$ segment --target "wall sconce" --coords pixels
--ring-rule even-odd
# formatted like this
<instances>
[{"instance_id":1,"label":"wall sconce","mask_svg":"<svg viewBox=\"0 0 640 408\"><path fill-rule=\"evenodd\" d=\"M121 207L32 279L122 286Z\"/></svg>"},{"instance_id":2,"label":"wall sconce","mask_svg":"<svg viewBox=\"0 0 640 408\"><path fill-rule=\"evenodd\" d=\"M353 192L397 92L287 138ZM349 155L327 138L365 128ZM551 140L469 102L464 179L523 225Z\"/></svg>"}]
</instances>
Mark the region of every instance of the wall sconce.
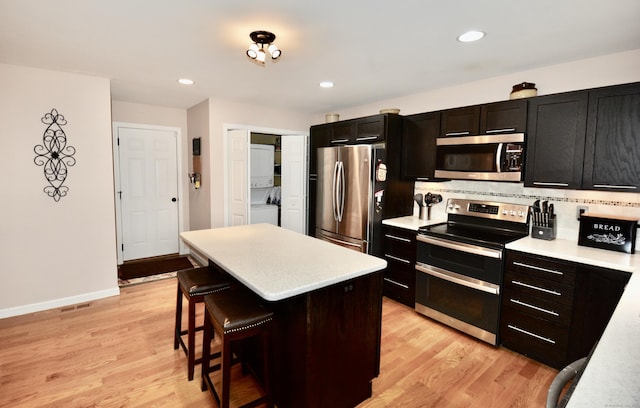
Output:
<instances>
[{"instance_id":1,"label":"wall sconce","mask_svg":"<svg viewBox=\"0 0 640 408\"><path fill-rule=\"evenodd\" d=\"M194 138L192 141L192 152L193 168L193 173L188 174L190 183L194 184L195 189L199 189L201 186L201 165L200 156L201 138Z\"/></svg>"},{"instance_id":2,"label":"wall sconce","mask_svg":"<svg viewBox=\"0 0 640 408\"><path fill-rule=\"evenodd\" d=\"M268 51L274 61L280 57L282 52L273 44L272 44L276 37L273 33L266 31L255 31L250 33L250 37L253 42L246 52L247 56L252 60L263 66L264 66L266 57L265 46L267 47L266 51Z\"/></svg>"}]
</instances>

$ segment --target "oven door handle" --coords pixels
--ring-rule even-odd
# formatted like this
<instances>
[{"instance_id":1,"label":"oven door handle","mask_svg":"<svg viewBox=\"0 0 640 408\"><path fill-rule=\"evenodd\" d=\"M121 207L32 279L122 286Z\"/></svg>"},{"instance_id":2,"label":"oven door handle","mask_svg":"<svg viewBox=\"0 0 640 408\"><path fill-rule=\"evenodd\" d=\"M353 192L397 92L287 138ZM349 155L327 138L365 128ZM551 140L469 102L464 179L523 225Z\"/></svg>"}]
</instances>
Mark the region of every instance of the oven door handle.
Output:
<instances>
[{"instance_id":1,"label":"oven door handle","mask_svg":"<svg viewBox=\"0 0 640 408\"><path fill-rule=\"evenodd\" d=\"M415 269L419 271L438 278L457 284L492 294L497 295L500 293L500 286L494 284L458 274L433 266L420 263L416 263Z\"/></svg>"},{"instance_id":2,"label":"oven door handle","mask_svg":"<svg viewBox=\"0 0 640 408\"><path fill-rule=\"evenodd\" d=\"M456 250L473 254L498 259L502 259L502 251L470 244L450 241L418 234L417 236L417 240L425 243L448 248L454 250Z\"/></svg>"}]
</instances>

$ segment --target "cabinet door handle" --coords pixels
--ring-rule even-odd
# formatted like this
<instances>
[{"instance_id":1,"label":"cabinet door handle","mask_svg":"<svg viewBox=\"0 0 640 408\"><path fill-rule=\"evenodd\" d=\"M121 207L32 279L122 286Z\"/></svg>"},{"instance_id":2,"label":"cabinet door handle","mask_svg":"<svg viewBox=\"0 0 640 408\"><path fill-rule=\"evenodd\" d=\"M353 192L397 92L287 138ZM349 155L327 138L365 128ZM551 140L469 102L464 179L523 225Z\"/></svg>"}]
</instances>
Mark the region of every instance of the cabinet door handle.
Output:
<instances>
[{"instance_id":1,"label":"cabinet door handle","mask_svg":"<svg viewBox=\"0 0 640 408\"><path fill-rule=\"evenodd\" d=\"M361 141L374 140L378 138L380 136L376 135L375 135L373 136L358 137L357 136L356 141Z\"/></svg>"},{"instance_id":2,"label":"cabinet door handle","mask_svg":"<svg viewBox=\"0 0 640 408\"><path fill-rule=\"evenodd\" d=\"M519 266L527 268L534 269L540 271L558 275L563 276L564 274L562 271L554 270L526 264L514 261L513 264Z\"/></svg>"},{"instance_id":3,"label":"cabinet door handle","mask_svg":"<svg viewBox=\"0 0 640 408\"><path fill-rule=\"evenodd\" d=\"M595 188L606 188L625 189L634 190L638 188L636 186L626 185L616 185L600 184L596 184L592 186Z\"/></svg>"},{"instance_id":4,"label":"cabinet door handle","mask_svg":"<svg viewBox=\"0 0 640 408\"><path fill-rule=\"evenodd\" d=\"M547 342L552 344L556 344L557 343L553 340L536 334L520 328L516 326L509 324L508 323L508 328L530 336Z\"/></svg>"},{"instance_id":5,"label":"cabinet door handle","mask_svg":"<svg viewBox=\"0 0 640 408\"><path fill-rule=\"evenodd\" d=\"M392 255L386 254L385 253L385 257L387 257L394 260L408 264L411 264L411 261L401 258Z\"/></svg>"},{"instance_id":6,"label":"cabinet door handle","mask_svg":"<svg viewBox=\"0 0 640 408\"><path fill-rule=\"evenodd\" d=\"M459 132L453 132L445 133L445 136L457 136L470 135L470 132L468 131L463 131Z\"/></svg>"},{"instance_id":7,"label":"cabinet door handle","mask_svg":"<svg viewBox=\"0 0 640 408\"><path fill-rule=\"evenodd\" d=\"M486 133L489 134L496 133L513 132L517 129L513 128L504 128L502 129L494 129L486 130Z\"/></svg>"},{"instance_id":8,"label":"cabinet door handle","mask_svg":"<svg viewBox=\"0 0 640 408\"><path fill-rule=\"evenodd\" d=\"M559 316L559 313L533 305L530 304L525 302L519 301L521 300L511 298L510 301L513 303L526 307L539 311L555 316Z\"/></svg>"},{"instance_id":9,"label":"cabinet door handle","mask_svg":"<svg viewBox=\"0 0 640 408\"><path fill-rule=\"evenodd\" d=\"M389 234L385 234L385 237L392 239L393 239L409 243L411 243L411 239L410 239Z\"/></svg>"},{"instance_id":10,"label":"cabinet door handle","mask_svg":"<svg viewBox=\"0 0 640 408\"><path fill-rule=\"evenodd\" d=\"M390 283L401 287L405 289L409 289L409 286L398 282L388 278L384 278L384 281L386 281Z\"/></svg>"},{"instance_id":11,"label":"cabinet door handle","mask_svg":"<svg viewBox=\"0 0 640 408\"><path fill-rule=\"evenodd\" d=\"M557 296L561 296L563 295L559 292L552 290L551 290L528 284L519 281L511 280L514 285L520 286L539 291L546 293L552 294Z\"/></svg>"},{"instance_id":12,"label":"cabinet door handle","mask_svg":"<svg viewBox=\"0 0 640 408\"><path fill-rule=\"evenodd\" d=\"M568 187L569 185L568 183L552 182L538 182L534 181L533 184L536 185L547 186L551 186Z\"/></svg>"},{"instance_id":13,"label":"cabinet door handle","mask_svg":"<svg viewBox=\"0 0 640 408\"><path fill-rule=\"evenodd\" d=\"M348 139L333 139L335 140L331 140L330 143L336 143L334 144L341 143L347 143L348 141Z\"/></svg>"}]
</instances>

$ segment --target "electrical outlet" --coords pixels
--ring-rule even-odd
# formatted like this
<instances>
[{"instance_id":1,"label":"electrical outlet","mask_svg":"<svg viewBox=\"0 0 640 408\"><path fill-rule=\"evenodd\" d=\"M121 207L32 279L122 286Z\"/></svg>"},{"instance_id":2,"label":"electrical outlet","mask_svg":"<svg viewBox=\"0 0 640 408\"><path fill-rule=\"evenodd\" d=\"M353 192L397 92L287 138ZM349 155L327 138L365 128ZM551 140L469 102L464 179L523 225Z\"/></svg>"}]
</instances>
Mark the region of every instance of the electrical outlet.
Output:
<instances>
[{"instance_id":1,"label":"electrical outlet","mask_svg":"<svg viewBox=\"0 0 640 408\"><path fill-rule=\"evenodd\" d=\"M586 212L587 212L589 207L587 206L577 206L576 215L576 217L579 221L581 216L581 215Z\"/></svg>"}]
</instances>

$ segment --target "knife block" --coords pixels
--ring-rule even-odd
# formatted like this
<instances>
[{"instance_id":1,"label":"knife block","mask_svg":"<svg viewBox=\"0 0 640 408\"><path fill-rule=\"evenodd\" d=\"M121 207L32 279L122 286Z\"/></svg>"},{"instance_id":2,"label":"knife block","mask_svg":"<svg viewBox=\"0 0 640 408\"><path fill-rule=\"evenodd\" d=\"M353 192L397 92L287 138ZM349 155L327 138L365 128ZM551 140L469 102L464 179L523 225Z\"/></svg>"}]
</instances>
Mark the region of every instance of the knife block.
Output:
<instances>
[{"instance_id":1,"label":"knife block","mask_svg":"<svg viewBox=\"0 0 640 408\"><path fill-rule=\"evenodd\" d=\"M556 216L554 214L548 221L548 225L546 226L533 224L531 234L532 238L547 240L553 240L556 238L557 228Z\"/></svg>"}]
</instances>

